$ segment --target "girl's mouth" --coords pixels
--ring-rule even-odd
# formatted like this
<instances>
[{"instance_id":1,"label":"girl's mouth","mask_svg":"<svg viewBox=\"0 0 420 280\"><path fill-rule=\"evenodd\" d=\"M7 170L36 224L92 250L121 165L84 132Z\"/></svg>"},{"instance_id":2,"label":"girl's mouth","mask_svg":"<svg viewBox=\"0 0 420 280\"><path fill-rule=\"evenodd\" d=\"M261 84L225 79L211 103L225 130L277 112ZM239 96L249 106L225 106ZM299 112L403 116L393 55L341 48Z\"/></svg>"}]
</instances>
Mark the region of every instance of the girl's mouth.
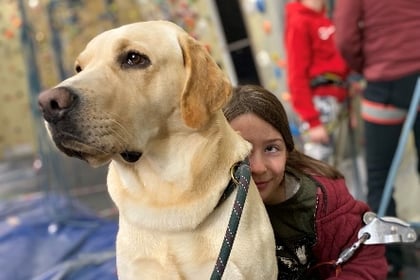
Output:
<instances>
[{"instance_id":1,"label":"girl's mouth","mask_svg":"<svg viewBox=\"0 0 420 280\"><path fill-rule=\"evenodd\" d=\"M267 186L268 185L268 181L262 181L258 182L255 182L257 187L259 191L263 191Z\"/></svg>"}]
</instances>

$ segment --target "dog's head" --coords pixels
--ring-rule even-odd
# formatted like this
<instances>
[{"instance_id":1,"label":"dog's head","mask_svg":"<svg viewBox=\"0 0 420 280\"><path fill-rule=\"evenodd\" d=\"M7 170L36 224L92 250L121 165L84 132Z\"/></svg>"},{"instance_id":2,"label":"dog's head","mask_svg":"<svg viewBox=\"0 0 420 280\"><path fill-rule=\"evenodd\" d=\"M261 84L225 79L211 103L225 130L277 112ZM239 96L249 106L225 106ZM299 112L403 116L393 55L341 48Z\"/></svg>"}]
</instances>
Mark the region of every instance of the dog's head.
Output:
<instances>
[{"instance_id":1,"label":"dog's head","mask_svg":"<svg viewBox=\"0 0 420 280\"><path fill-rule=\"evenodd\" d=\"M151 21L131 24L107 31L93 38L77 58L74 67L76 74L62 82L54 88L42 92L39 97L39 104L50 134L57 147L66 154L85 160L94 166L102 165L113 159L135 162L147 149L148 145L153 138L163 138L171 133L199 130L205 127L214 113L224 105L231 93L231 84L204 47L176 25L165 21Z\"/></svg>"}]
</instances>

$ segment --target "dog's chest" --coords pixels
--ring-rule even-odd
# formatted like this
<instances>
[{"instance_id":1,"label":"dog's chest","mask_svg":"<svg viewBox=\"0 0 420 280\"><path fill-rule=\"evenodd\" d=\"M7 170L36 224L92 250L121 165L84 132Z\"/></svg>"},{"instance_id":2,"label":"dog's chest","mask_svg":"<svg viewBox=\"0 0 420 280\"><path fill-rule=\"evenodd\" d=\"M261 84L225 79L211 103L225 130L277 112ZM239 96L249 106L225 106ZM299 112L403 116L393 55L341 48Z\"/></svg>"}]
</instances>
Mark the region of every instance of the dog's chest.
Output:
<instances>
[{"instance_id":1,"label":"dog's chest","mask_svg":"<svg viewBox=\"0 0 420 280\"><path fill-rule=\"evenodd\" d=\"M179 233L164 233L153 231L136 230L138 232L129 231L124 227L120 227L117 239L117 257L118 263L133 263L133 259L136 264L125 269L137 268L146 265L150 266L150 263L154 263L158 267L170 268L174 276L179 273L181 279L185 279L180 275L204 275L210 273L216 259L222 238L221 234L219 234L224 231L219 229L218 232L197 230L189 232Z\"/></svg>"}]
</instances>

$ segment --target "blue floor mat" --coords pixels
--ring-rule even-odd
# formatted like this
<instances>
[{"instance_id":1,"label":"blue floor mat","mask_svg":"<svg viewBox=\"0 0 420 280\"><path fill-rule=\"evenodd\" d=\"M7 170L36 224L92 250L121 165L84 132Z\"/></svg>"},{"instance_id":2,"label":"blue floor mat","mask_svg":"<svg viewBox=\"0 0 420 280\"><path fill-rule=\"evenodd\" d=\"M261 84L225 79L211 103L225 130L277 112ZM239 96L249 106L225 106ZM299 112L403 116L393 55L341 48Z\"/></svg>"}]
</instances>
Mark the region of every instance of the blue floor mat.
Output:
<instances>
[{"instance_id":1,"label":"blue floor mat","mask_svg":"<svg viewBox=\"0 0 420 280\"><path fill-rule=\"evenodd\" d=\"M117 230L117 222L100 218L79 203L65 196L55 195L36 194L23 197L17 199L0 202L0 280L36 280L81 279L85 280L96 279L106 280L111 279L117 279L115 260L115 241Z\"/></svg>"}]
</instances>

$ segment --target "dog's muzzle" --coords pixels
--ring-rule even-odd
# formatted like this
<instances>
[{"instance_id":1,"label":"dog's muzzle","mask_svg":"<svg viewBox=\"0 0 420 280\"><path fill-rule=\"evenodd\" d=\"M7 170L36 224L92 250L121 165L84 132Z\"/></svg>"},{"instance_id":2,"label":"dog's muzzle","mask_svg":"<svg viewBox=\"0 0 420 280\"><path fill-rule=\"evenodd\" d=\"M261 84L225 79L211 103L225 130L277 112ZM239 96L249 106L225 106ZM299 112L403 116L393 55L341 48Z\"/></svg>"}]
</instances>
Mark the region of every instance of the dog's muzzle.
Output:
<instances>
[{"instance_id":1,"label":"dog's muzzle","mask_svg":"<svg viewBox=\"0 0 420 280\"><path fill-rule=\"evenodd\" d=\"M120 154L123 160L129 163L133 163L139 160L142 155L139 151L126 150L119 141L113 139L112 134L108 132L116 130L111 127L107 127L106 123L93 125L83 117L82 111L84 111L81 100L75 89L68 87L57 87L41 93L38 98L38 103L43 116L48 125L49 130L52 138L57 147L63 152L69 156L89 161L93 158L99 159L104 162L114 154ZM91 128L95 127L99 129Z\"/></svg>"}]
</instances>

